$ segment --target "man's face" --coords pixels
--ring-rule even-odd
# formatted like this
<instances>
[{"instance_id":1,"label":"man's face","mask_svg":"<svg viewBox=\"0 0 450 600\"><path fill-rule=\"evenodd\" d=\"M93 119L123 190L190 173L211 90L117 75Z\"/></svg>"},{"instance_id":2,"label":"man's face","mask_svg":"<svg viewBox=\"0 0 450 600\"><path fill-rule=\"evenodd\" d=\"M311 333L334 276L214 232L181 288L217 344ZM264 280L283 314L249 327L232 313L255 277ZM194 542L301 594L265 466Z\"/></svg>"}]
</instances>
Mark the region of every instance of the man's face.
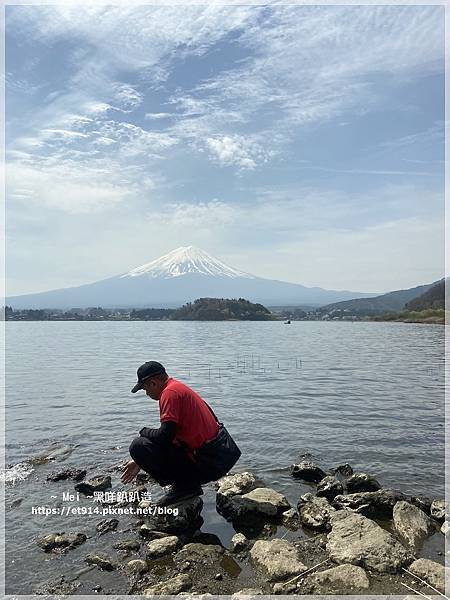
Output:
<instances>
[{"instance_id":1,"label":"man's face","mask_svg":"<svg viewBox=\"0 0 450 600\"><path fill-rule=\"evenodd\" d=\"M155 400L159 400L160 395L162 386L160 380L153 378L149 378L143 382L142 387L145 391L146 395Z\"/></svg>"}]
</instances>

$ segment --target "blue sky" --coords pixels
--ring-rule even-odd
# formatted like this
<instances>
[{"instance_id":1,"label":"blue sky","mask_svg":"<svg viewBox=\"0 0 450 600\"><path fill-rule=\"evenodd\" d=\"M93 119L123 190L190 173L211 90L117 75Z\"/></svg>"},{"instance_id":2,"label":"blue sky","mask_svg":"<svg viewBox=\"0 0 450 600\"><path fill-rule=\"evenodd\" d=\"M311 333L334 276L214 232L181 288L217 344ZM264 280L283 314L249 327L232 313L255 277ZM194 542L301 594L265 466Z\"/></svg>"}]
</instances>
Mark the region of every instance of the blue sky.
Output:
<instances>
[{"instance_id":1,"label":"blue sky","mask_svg":"<svg viewBox=\"0 0 450 600\"><path fill-rule=\"evenodd\" d=\"M196 245L237 268L256 275L334 289L381 292L430 282L444 275L444 7L428 6L135 6L84 7L36 6L6 6L7 290L9 295L82 284L125 272L181 245Z\"/></svg>"}]
</instances>

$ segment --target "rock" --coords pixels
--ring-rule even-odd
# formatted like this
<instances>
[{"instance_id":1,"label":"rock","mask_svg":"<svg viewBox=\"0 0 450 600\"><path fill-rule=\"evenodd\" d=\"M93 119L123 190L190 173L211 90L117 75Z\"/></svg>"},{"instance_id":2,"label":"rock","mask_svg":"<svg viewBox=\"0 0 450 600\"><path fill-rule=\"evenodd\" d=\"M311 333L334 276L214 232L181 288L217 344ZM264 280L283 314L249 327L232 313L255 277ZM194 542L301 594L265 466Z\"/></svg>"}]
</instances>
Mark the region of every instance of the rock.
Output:
<instances>
[{"instance_id":1,"label":"rock","mask_svg":"<svg viewBox=\"0 0 450 600\"><path fill-rule=\"evenodd\" d=\"M117 550L134 551L135 551L139 550L140 546L140 544L138 540L123 540L112 545L113 548Z\"/></svg>"},{"instance_id":2,"label":"rock","mask_svg":"<svg viewBox=\"0 0 450 600\"><path fill-rule=\"evenodd\" d=\"M264 595L264 591L254 588L244 588L236 592L232 595L232 598L237 597L247 596Z\"/></svg>"},{"instance_id":3,"label":"rock","mask_svg":"<svg viewBox=\"0 0 450 600\"><path fill-rule=\"evenodd\" d=\"M353 475L353 468L347 463L342 464L344 465L340 465L332 470L333 473L343 475L341 476L348 477L352 475Z\"/></svg>"},{"instance_id":4,"label":"rock","mask_svg":"<svg viewBox=\"0 0 450 600\"><path fill-rule=\"evenodd\" d=\"M447 535L450 533L450 525L449 521L445 521L442 525L440 530L442 534Z\"/></svg>"},{"instance_id":5,"label":"rock","mask_svg":"<svg viewBox=\"0 0 450 600\"><path fill-rule=\"evenodd\" d=\"M39 595L70 595L74 594L80 583L69 582L65 580L65 576L61 576L47 582L39 584L34 588L34 594Z\"/></svg>"},{"instance_id":6,"label":"rock","mask_svg":"<svg viewBox=\"0 0 450 600\"><path fill-rule=\"evenodd\" d=\"M93 496L95 492L105 491L111 488L111 476L99 476L89 480L85 482L81 482L75 485L75 489L79 492L87 496Z\"/></svg>"},{"instance_id":7,"label":"rock","mask_svg":"<svg viewBox=\"0 0 450 600\"><path fill-rule=\"evenodd\" d=\"M84 560L89 564L96 565L102 570L110 571L115 570L116 566L113 562L107 555L100 553L93 553L86 555Z\"/></svg>"},{"instance_id":8,"label":"rock","mask_svg":"<svg viewBox=\"0 0 450 600\"><path fill-rule=\"evenodd\" d=\"M152 587L150 587L144 590L143 594L147 596L160 595L176 595L183 591L190 589L192 582L191 578L186 574L180 574L166 581L160 583Z\"/></svg>"},{"instance_id":9,"label":"rock","mask_svg":"<svg viewBox=\"0 0 450 600\"><path fill-rule=\"evenodd\" d=\"M445 567L442 565L428 559L420 558L412 563L408 568L410 572L424 580L429 584L437 589L441 593L445 594Z\"/></svg>"},{"instance_id":10,"label":"rock","mask_svg":"<svg viewBox=\"0 0 450 600\"><path fill-rule=\"evenodd\" d=\"M286 527L290 529L296 529L300 526L299 515L295 508L292 508L283 512L281 516L282 524Z\"/></svg>"},{"instance_id":11,"label":"rock","mask_svg":"<svg viewBox=\"0 0 450 600\"><path fill-rule=\"evenodd\" d=\"M180 532L186 530L199 528L201 519L200 514L203 506L203 502L200 497L195 497L172 505L168 507L164 507L166 510L149 518L147 524L152 528L161 532L174 533Z\"/></svg>"},{"instance_id":12,"label":"rock","mask_svg":"<svg viewBox=\"0 0 450 600\"><path fill-rule=\"evenodd\" d=\"M215 484L218 495L224 495L229 496L238 495L242 495L249 492L258 487L264 487L264 483L260 479L250 472L243 472L225 476L218 480Z\"/></svg>"},{"instance_id":13,"label":"rock","mask_svg":"<svg viewBox=\"0 0 450 600\"><path fill-rule=\"evenodd\" d=\"M295 547L286 540L278 539L274 539L269 541L263 540L257 540L254 544L250 552L251 558L256 568L260 571L271 581L280 581L298 575L308 569L298 558L297 551Z\"/></svg>"},{"instance_id":14,"label":"rock","mask_svg":"<svg viewBox=\"0 0 450 600\"><path fill-rule=\"evenodd\" d=\"M297 591L297 586L296 581L292 581L294 582L283 582L275 583L273 586L273 594L278 595L286 595L294 593Z\"/></svg>"},{"instance_id":15,"label":"rock","mask_svg":"<svg viewBox=\"0 0 450 600\"><path fill-rule=\"evenodd\" d=\"M248 545L249 545L249 541L244 534L240 533L236 533L232 538L231 540L230 551L233 552L240 552L247 549Z\"/></svg>"},{"instance_id":16,"label":"rock","mask_svg":"<svg viewBox=\"0 0 450 600\"><path fill-rule=\"evenodd\" d=\"M224 552L224 548L222 546L214 545L208 545L196 543L187 544L175 555L174 560L177 564L187 562L195 565L216 564L221 558Z\"/></svg>"},{"instance_id":17,"label":"rock","mask_svg":"<svg viewBox=\"0 0 450 600\"><path fill-rule=\"evenodd\" d=\"M275 518L291 506L285 497L274 490L269 488L257 488L243 495L223 496L219 498L217 494L216 502L218 512L228 520L235 522L251 519L271 518Z\"/></svg>"},{"instance_id":18,"label":"rock","mask_svg":"<svg viewBox=\"0 0 450 600\"><path fill-rule=\"evenodd\" d=\"M344 490L342 483L333 476L326 476L318 483L316 495L319 497L325 497L328 501L332 501L337 495L343 494Z\"/></svg>"},{"instance_id":19,"label":"rock","mask_svg":"<svg viewBox=\"0 0 450 600\"><path fill-rule=\"evenodd\" d=\"M373 521L359 514L342 511L337 511L331 515L331 523L332 529L328 536L328 541L326 548L332 560L339 564L346 563L369 568L382 573L395 573L412 558L403 546L390 534Z\"/></svg>"},{"instance_id":20,"label":"rock","mask_svg":"<svg viewBox=\"0 0 450 600\"><path fill-rule=\"evenodd\" d=\"M291 467L291 473L293 477L307 481L317 483L321 481L326 475L324 471L314 463L310 461L304 461L297 464L293 464Z\"/></svg>"},{"instance_id":21,"label":"rock","mask_svg":"<svg viewBox=\"0 0 450 600\"><path fill-rule=\"evenodd\" d=\"M118 519L112 518L114 519L106 519L99 522L96 526L96 530L102 535L110 531L114 531L117 527L119 522Z\"/></svg>"},{"instance_id":22,"label":"rock","mask_svg":"<svg viewBox=\"0 0 450 600\"><path fill-rule=\"evenodd\" d=\"M346 485L348 493L367 492L376 491L382 488L379 482L373 477L365 473L355 473L346 481Z\"/></svg>"},{"instance_id":23,"label":"rock","mask_svg":"<svg viewBox=\"0 0 450 600\"><path fill-rule=\"evenodd\" d=\"M335 510L325 498L315 496L310 493L306 493L298 500L298 510L300 522L307 527L320 531L326 531L331 528L330 523L331 514L335 512Z\"/></svg>"},{"instance_id":24,"label":"rock","mask_svg":"<svg viewBox=\"0 0 450 600\"><path fill-rule=\"evenodd\" d=\"M444 500L434 500L431 505L430 511L431 517L440 523L444 521L448 512L448 508Z\"/></svg>"},{"instance_id":25,"label":"rock","mask_svg":"<svg viewBox=\"0 0 450 600\"><path fill-rule=\"evenodd\" d=\"M85 476L87 472L85 469L67 468L63 470L56 473L53 473L47 476L47 481L51 481L55 482L61 480L74 479L72 480L78 481L82 480Z\"/></svg>"},{"instance_id":26,"label":"rock","mask_svg":"<svg viewBox=\"0 0 450 600\"><path fill-rule=\"evenodd\" d=\"M47 552L72 549L80 545L86 541L87 537L84 533L66 533L62 532L60 533L52 533L37 539L36 541L37 545Z\"/></svg>"},{"instance_id":27,"label":"rock","mask_svg":"<svg viewBox=\"0 0 450 600\"><path fill-rule=\"evenodd\" d=\"M139 576L148 571L149 567L146 561L138 559L127 562L124 568L127 574L131 576Z\"/></svg>"},{"instance_id":28,"label":"rock","mask_svg":"<svg viewBox=\"0 0 450 600\"><path fill-rule=\"evenodd\" d=\"M332 502L332 506L337 509L347 509L371 518L389 519L392 518L393 508L398 501L406 500L406 496L401 492L392 490L383 489L373 492L363 492L336 496Z\"/></svg>"},{"instance_id":29,"label":"rock","mask_svg":"<svg viewBox=\"0 0 450 600\"><path fill-rule=\"evenodd\" d=\"M146 539L150 540L153 539L160 539L169 536L170 534L166 532L157 531L150 525L145 523L140 526L139 530L139 534Z\"/></svg>"},{"instance_id":30,"label":"rock","mask_svg":"<svg viewBox=\"0 0 450 600\"><path fill-rule=\"evenodd\" d=\"M216 579L214 580L221 581L223 579L223 575L221 573L217 573L214 578Z\"/></svg>"},{"instance_id":31,"label":"rock","mask_svg":"<svg viewBox=\"0 0 450 600\"><path fill-rule=\"evenodd\" d=\"M370 584L369 579L365 571L360 567L348 564L344 564L329 569L306 576L303 584L302 591L312 595L319 594L349 594L354 591L368 589Z\"/></svg>"},{"instance_id":32,"label":"rock","mask_svg":"<svg viewBox=\"0 0 450 600\"><path fill-rule=\"evenodd\" d=\"M432 500L429 498L425 496L411 496L409 500L410 503L419 508L428 515L430 515Z\"/></svg>"},{"instance_id":33,"label":"rock","mask_svg":"<svg viewBox=\"0 0 450 600\"><path fill-rule=\"evenodd\" d=\"M431 519L418 507L404 501L399 501L394 505L393 514L394 526L400 537L411 550L415 552L419 549L423 541L430 535L434 528Z\"/></svg>"},{"instance_id":34,"label":"rock","mask_svg":"<svg viewBox=\"0 0 450 600\"><path fill-rule=\"evenodd\" d=\"M147 545L147 559L152 559L160 557L175 551L180 544L180 539L176 536L168 536L161 539L157 539L149 542Z\"/></svg>"}]
</instances>

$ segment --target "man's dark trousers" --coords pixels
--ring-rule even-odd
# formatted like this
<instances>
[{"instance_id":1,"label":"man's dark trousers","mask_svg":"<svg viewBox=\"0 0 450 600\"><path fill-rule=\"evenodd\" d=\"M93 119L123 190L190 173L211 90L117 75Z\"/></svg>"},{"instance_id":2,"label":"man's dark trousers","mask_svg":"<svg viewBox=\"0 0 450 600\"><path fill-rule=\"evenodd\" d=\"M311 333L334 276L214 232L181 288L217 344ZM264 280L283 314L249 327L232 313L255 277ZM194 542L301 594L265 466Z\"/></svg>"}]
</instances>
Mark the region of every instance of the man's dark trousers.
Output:
<instances>
[{"instance_id":1,"label":"man's dark trousers","mask_svg":"<svg viewBox=\"0 0 450 600\"><path fill-rule=\"evenodd\" d=\"M143 436L139 436L134 439L131 444L129 450L131 456L134 461L156 481L162 486L172 484L176 484L185 487L190 487L197 486L212 480L200 474L195 462L189 458L185 450L181 447L174 444L162 445L157 442Z\"/></svg>"}]
</instances>

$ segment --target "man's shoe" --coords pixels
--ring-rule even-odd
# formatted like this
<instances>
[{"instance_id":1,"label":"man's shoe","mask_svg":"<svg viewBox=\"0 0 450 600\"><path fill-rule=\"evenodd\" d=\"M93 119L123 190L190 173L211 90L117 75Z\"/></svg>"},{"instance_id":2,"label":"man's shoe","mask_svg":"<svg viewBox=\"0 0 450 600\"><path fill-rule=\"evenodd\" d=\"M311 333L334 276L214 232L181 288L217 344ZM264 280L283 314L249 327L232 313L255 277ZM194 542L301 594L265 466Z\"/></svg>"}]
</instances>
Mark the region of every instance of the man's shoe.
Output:
<instances>
[{"instance_id":1,"label":"man's shoe","mask_svg":"<svg viewBox=\"0 0 450 600\"><path fill-rule=\"evenodd\" d=\"M170 486L170 490L159 500L156 503L157 506L166 506L180 502L203 494L202 486L185 487L175 484Z\"/></svg>"}]
</instances>

